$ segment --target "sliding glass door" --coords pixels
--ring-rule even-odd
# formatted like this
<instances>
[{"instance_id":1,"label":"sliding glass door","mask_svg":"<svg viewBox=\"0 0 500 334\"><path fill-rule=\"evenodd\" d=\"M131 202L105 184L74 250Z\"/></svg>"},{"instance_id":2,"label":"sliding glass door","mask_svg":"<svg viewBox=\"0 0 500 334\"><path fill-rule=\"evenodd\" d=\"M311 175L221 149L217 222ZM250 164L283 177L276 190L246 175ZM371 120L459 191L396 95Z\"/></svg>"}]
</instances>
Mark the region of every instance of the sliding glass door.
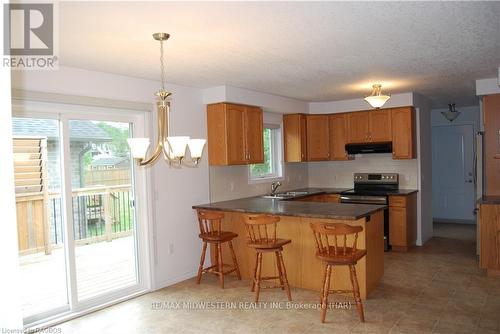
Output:
<instances>
[{"instance_id":1,"label":"sliding glass door","mask_svg":"<svg viewBox=\"0 0 500 334\"><path fill-rule=\"evenodd\" d=\"M131 137L134 130L143 128L142 117L135 115L129 117L113 113L88 113L88 117L81 117L82 113L67 112L36 118L37 112L22 112L13 119L17 220L23 295L22 299L25 324L36 324L49 318L81 311L148 289L148 280L146 276L147 256L145 219L139 219L139 207L136 194L138 188L145 198L144 181L144 171L135 170L126 140Z\"/></svg>"}]
</instances>

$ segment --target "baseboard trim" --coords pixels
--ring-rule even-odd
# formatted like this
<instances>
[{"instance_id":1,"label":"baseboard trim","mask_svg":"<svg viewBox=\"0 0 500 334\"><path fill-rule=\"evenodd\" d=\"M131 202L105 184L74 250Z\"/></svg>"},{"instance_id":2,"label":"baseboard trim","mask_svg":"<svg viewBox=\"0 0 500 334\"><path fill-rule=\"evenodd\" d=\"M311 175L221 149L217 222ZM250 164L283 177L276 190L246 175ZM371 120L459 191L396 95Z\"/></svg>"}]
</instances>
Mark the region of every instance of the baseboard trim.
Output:
<instances>
[{"instance_id":1,"label":"baseboard trim","mask_svg":"<svg viewBox=\"0 0 500 334\"><path fill-rule=\"evenodd\" d=\"M476 225L476 221L474 220L455 219L436 218L433 218L433 223L440 223L451 224L449 223L459 224Z\"/></svg>"},{"instance_id":2,"label":"baseboard trim","mask_svg":"<svg viewBox=\"0 0 500 334\"><path fill-rule=\"evenodd\" d=\"M175 284L186 280L194 277L197 275L197 271L193 270L193 271L186 272L182 274L176 276L167 280L156 283L153 290L159 290L161 289Z\"/></svg>"}]
</instances>

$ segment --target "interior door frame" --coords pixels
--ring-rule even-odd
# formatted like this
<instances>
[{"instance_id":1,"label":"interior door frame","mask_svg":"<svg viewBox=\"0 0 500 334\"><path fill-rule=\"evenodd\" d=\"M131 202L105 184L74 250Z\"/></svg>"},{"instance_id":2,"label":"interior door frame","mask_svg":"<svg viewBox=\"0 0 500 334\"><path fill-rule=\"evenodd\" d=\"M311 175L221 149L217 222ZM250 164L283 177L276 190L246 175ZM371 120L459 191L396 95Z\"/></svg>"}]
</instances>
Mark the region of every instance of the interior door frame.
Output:
<instances>
[{"instance_id":1,"label":"interior door frame","mask_svg":"<svg viewBox=\"0 0 500 334\"><path fill-rule=\"evenodd\" d=\"M474 192L473 197L474 201L473 204L473 208L476 208L475 203L477 196L478 182L475 175L477 167L477 161L475 162L477 155L477 149L476 134L475 123L471 121L462 121L451 124L447 124L431 125L431 135L434 128L452 127L459 126L470 126L472 130L472 165L473 171L472 169L473 176L471 177L477 181L473 183L474 187ZM461 222L469 224L469 220L464 220ZM441 219L439 220L445 222L447 219ZM432 219L438 218L433 215ZM433 156L433 152L431 152L431 157ZM454 222L458 220L453 219ZM432 151L432 144L431 149Z\"/></svg>"},{"instance_id":2,"label":"interior door frame","mask_svg":"<svg viewBox=\"0 0 500 334\"><path fill-rule=\"evenodd\" d=\"M151 260L152 241L150 237L152 228L152 208L150 204L151 193L148 186L151 182L151 174L148 168L138 168L131 164L133 178L134 202L134 210L136 222L135 236L136 240L136 264L138 280L135 286L115 290L109 293L82 301L78 301L77 293L76 270L74 251L75 247L72 228L73 224L72 204L67 199L72 197L71 184L71 174L66 172L71 170L70 153L69 120L78 120L112 121L132 124L132 131L135 137L148 137L150 130L148 125L149 116L152 105L131 103L130 110L126 108L127 104L123 102L101 99L96 99L92 105L83 105L78 97L74 98L75 104L68 103L71 97L61 95L49 94L48 98L57 102L48 102L43 99L12 99L12 117L39 118L58 120L60 125L61 159L61 177L62 181L61 190L66 195L62 197L62 214L65 221L64 232L65 242L64 247L66 259L66 274L68 297L68 306L61 307L24 319L25 327L52 325L96 310L151 291L153 278Z\"/></svg>"}]
</instances>

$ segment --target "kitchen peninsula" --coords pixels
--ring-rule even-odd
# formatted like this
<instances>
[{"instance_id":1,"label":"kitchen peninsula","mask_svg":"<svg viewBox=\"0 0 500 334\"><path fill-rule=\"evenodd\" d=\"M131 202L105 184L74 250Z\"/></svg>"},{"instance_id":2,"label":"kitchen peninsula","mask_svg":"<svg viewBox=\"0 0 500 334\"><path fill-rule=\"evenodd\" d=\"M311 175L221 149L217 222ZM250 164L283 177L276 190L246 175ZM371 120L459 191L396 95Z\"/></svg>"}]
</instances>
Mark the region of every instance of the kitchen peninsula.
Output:
<instances>
[{"instance_id":1,"label":"kitchen peninsula","mask_svg":"<svg viewBox=\"0 0 500 334\"><path fill-rule=\"evenodd\" d=\"M290 285L294 287L309 289L320 291L324 270L323 265L315 256L315 248L313 234L309 223L316 222L341 223L363 227L363 231L359 234L358 247L367 250L367 255L356 264L360 289L361 298L366 299L370 292L374 290L383 275L384 240L383 211L387 206L381 205L352 204L316 202L308 201L308 197L317 196L317 192L299 193L295 196L290 196L285 200L260 197L247 198L193 206L193 209L198 209L222 211L226 214L221 229L236 232L239 236L233 241L241 272L243 278L251 279L252 271L255 261L255 254L246 244L246 232L242 218L243 214L266 214L279 216L281 220L278 224L277 234L279 238L291 239L292 243L284 249L284 259ZM336 267L332 277L331 289L351 289L348 267ZM264 257L263 266L263 275L275 275L276 266L274 262L274 257ZM227 249L223 249L224 258L230 259L231 257Z\"/></svg>"}]
</instances>

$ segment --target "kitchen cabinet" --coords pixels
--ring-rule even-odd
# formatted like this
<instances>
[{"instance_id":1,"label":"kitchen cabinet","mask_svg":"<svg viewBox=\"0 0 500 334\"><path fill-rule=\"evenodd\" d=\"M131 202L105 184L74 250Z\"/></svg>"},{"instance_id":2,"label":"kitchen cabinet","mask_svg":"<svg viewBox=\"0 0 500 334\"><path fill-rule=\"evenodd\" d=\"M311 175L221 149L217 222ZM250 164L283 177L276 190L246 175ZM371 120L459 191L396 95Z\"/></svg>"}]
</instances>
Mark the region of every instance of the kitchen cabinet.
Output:
<instances>
[{"instance_id":1,"label":"kitchen cabinet","mask_svg":"<svg viewBox=\"0 0 500 334\"><path fill-rule=\"evenodd\" d=\"M307 147L306 116L303 114L288 114L283 116L283 120L284 156L285 162L302 162L307 161Z\"/></svg>"},{"instance_id":2,"label":"kitchen cabinet","mask_svg":"<svg viewBox=\"0 0 500 334\"><path fill-rule=\"evenodd\" d=\"M382 110L377 110L353 112L347 114L347 142L350 143L390 142L392 140L391 125L391 115L390 110L384 109Z\"/></svg>"},{"instance_id":3,"label":"kitchen cabinet","mask_svg":"<svg viewBox=\"0 0 500 334\"><path fill-rule=\"evenodd\" d=\"M495 94L491 95L483 96L483 100L484 130L484 148L483 146L485 179L484 190L484 194L488 196L500 196L500 173L498 172L500 169L500 94Z\"/></svg>"},{"instance_id":4,"label":"kitchen cabinet","mask_svg":"<svg viewBox=\"0 0 500 334\"><path fill-rule=\"evenodd\" d=\"M389 196L389 241L393 251L398 251L405 252L416 243L417 219L417 193L413 193L405 196L400 195L396 196Z\"/></svg>"},{"instance_id":5,"label":"kitchen cabinet","mask_svg":"<svg viewBox=\"0 0 500 334\"><path fill-rule=\"evenodd\" d=\"M264 159L263 148L263 118L262 109L258 107L226 103L212 104L207 106L208 159L210 165L236 165L262 163Z\"/></svg>"},{"instance_id":6,"label":"kitchen cabinet","mask_svg":"<svg viewBox=\"0 0 500 334\"><path fill-rule=\"evenodd\" d=\"M301 197L293 200L296 201L317 202L332 203L340 203L340 194L314 194L316 195L312 195L305 197Z\"/></svg>"},{"instance_id":7,"label":"kitchen cabinet","mask_svg":"<svg viewBox=\"0 0 500 334\"><path fill-rule=\"evenodd\" d=\"M416 148L415 125L415 110L411 107L404 107L400 108L394 108L390 109L392 125L392 141L393 151L392 155L393 159L412 159L416 158Z\"/></svg>"},{"instance_id":8,"label":"kitchen cabinet","mask_svg":"<svg viewBox=\"0 0 500 334\"><path fill-rule=\"evenodd\" d=\"M329 137L330 141L329 145L330 151L330 160L348 160L352 158L352 157L348 155L345 149L345 146L347 142L347 115L349 114L344 113L335 114L329 115L329 129L330 135Z\"/></svg>"},{"instance_id":9,"label":"kitchen cabinet","mask_svg":"<svg viewBox=\"0 0 500 334\"><path fill-rule=\"evenodd\" d=\"M320 161L329 160L330 156L329 141L330 143L329 134L329 126L328 115L306 115L307 149L307 161Z\"/></svg>"},{"instance_id":10,"label":"kitchen cabinet","mask_svg":"<svg viewBox=\"0 0 500 334\"><path fill-rule=\"evenodd\" d=\"M488 275L500 277L500 203L496 204L481 204L479 207L479 236L480 250L479 254L480 262L480 267L487 270Z\"/></svg>"}]
</instances>

